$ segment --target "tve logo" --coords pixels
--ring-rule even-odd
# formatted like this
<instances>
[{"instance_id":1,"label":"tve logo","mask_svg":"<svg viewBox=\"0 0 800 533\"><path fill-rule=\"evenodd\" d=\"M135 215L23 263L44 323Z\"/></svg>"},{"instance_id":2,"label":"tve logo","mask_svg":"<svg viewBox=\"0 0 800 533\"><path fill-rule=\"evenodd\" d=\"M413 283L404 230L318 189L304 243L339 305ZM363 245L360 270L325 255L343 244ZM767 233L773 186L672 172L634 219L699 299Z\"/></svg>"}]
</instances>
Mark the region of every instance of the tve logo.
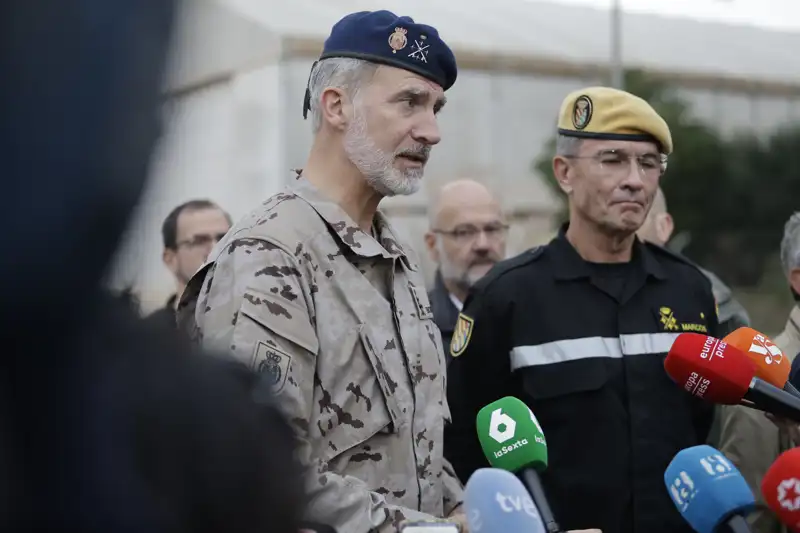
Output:
<instances>
[{"instance_id":1,"label":"tve logo","mask_svg":"<svg viewBox=\"0 0 800 533\"><path fill-rule=\"evenodd\" d=\"M516 421L502 411L501 407L492 411L489 427L489 436L497 442L502 444L514 438L516 430ZM499 458L516 449L528 444L528 440L524 438L503 447L499 450L494 452L495 457Z\"/></svg>"},{"instance_id":2,"label":"tve logo","mask_svg":"<svg viewBox=\"0 0 800 533\"><path fill-rule=\"evenodd\" d=\"M670 493L680 512L683 513L687 508L689 504L697 494L695 487L695 484L687 472L681 471L678 477L670 484Z\"/></svg>"},{"instance_id":3,"label":"tve logo","mask_svg":"<svg viewBox=\"0 0 800 533\"><path fill-rule=\"evenodd\" d=\"M526 495L520 495L516 494L508 495L498 491L496 494L495 498L503 512L508 513L522 512L534 518L541 518L536 507L531 498Z\"/></svg>"}]
</instances>

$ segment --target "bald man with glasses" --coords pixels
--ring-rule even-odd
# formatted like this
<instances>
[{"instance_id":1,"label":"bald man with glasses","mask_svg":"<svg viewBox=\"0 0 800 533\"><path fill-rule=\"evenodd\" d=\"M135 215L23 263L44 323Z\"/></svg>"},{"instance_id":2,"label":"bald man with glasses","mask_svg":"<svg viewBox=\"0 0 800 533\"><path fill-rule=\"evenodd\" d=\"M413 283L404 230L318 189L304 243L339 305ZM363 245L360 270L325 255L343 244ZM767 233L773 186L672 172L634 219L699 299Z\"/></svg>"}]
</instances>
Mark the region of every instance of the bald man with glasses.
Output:
<instances>
[{"instance_id":1,"label":"bald man with glasses","mask_svg":"<svg viewBox=\"0 0 800 533\"><path fill-rule=\"evenodd\" d=\"M431 258L437 266L434 288L429 294L435 321L441 332L448 365L451 359L448 349L458 316L471 286L485 275L494 265L505 257L508 227L499 202L485 186L473 180L459 180L448 183L441 188L430 212L430 228L424 238Z\"/></svg>"}]
</instances>

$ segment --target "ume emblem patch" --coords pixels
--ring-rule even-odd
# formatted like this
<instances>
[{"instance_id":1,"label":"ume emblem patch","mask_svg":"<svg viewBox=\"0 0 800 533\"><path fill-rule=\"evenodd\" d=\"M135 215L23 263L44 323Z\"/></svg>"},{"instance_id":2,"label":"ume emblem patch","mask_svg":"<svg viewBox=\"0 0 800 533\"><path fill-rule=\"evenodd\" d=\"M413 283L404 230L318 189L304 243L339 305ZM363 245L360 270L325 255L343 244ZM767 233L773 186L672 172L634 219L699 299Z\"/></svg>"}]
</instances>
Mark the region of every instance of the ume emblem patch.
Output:
<instances>
[{"instance_id":1,"label":"ume emblem patch","mask_svg":"<svg viewBox=\"0 0 800 533\"><path fill-rule=\"evenodd\" d=\"M465 350L469 342L473 328L474 322L472 318L460 313L455 327L450 346L450 349L452 357L457 357Z\"/></svg>"}]
</instances>

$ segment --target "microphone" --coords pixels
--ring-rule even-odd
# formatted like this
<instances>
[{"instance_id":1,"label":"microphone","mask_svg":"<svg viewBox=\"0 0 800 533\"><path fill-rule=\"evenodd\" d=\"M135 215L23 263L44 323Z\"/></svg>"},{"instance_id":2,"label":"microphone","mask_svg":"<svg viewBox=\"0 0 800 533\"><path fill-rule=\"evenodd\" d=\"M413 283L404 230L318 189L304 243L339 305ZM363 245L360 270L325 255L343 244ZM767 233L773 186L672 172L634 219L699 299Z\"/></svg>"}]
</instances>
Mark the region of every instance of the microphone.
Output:
<instances>
[{"instance_id":1,"label":"microphone","mask_svg":"<svg viewBox=\"0 0 800 533\"><path fill-rule=\"evenodd\" d=\"M479 440L484 454L491 466L515 473L520 473L530 494L538 509L548 533L560 533L561 529L555 519L544 492L538 472L544 471L547 466L547 444L540 426L532 411L520 400L511 396L502 398L483 407L479 412L476 419L476 426Z\"/></svg>"},{"instance_id":2,"label":"microphone","mask_svg":"<svg viewBox=\"0 0 800 533\"><path fill-rule=\"evenodd\" d=\"M756 365L756 376L770 384L794 395L800 397L800 392L788 381L791 370L791 363L778 346L768 337L749 327L740 327L726 336L722 341L741 350Z\"/></svg>"},{"instance_id":3,"label":"microphone","mask_svg":"<svg viewBox=\"0 0 800 533\"><path fill-rule=\"evenodd\" d=\"M768 507L777 515L781 522L794 531L800 531L800 448L793 448L782 453L769 468L762 479L761 490Z\"/></svg>"},{"instance_id":4,"label":"microphone","mask_svg":"<svg viewBox=\"0 0 800 533\"><path fill-rule=\"evenodd\" d=\"M664 474L665 485L678 511L694 530L700 533L712 533L723 531L725 526L734 533L752 533L744 517L755 507L755 498L747 483L738 470L721 452L708 445L699 445L679 451L668 466Z\"/></svg>"},{"instance_id":5,"label":"microphone","mask_svg":"<svg viewBox=\"0 0 800 533\"><path fill-rule=\"evenodd\" d=\"M695 333L682 333L675 340L664 362L665 370L670 377L692 395L713 403L732 405L740 404L759 409L800 423L800 399L756 377L755 364L740 350L718 339ZM743 399L752 403L742 403Z\"/></svg>"},{"instance_id":6,"label":"microphone","mask_svg":"<svg viewBox=\"0 0 800 533\"><path fill-rule=\"evenodd\" d=\"M507 471L495 468L482 468L475 471L468 480L465 489L464 506L470 533L545 533L545 528L539 510L520 481L512 474Z\"/></svg>"}]
</instances>

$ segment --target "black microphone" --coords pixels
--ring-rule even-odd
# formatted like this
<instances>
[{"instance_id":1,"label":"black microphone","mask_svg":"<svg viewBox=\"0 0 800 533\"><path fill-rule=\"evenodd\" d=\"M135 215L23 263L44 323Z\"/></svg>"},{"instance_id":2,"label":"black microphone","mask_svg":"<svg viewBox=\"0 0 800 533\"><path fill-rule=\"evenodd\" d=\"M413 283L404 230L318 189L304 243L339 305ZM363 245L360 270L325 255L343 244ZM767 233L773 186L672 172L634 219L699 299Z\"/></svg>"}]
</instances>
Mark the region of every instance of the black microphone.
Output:
<instances>
[{"instance_id":1,"label":"black microphone","mask_svg":"<svg viewBox=\"0 0 800 533\"><path fill-rule=\"evenodd\" d=\"M789 381L787 381L784 385L783 390L799 398L800 398L800 390L799 390Z\"/></svg>"},{"instance_id":2,"label":"black microphone","mask_svg":"<svg viewBox=\"0 0 800 533\"><path fill-rule=\"evenodd\" d=\"M758 378L753 378L747 391L744 396L745 399L750 401L760 410L800 423L800 397L780 389Z\"/></svg>"}]
</instances>

